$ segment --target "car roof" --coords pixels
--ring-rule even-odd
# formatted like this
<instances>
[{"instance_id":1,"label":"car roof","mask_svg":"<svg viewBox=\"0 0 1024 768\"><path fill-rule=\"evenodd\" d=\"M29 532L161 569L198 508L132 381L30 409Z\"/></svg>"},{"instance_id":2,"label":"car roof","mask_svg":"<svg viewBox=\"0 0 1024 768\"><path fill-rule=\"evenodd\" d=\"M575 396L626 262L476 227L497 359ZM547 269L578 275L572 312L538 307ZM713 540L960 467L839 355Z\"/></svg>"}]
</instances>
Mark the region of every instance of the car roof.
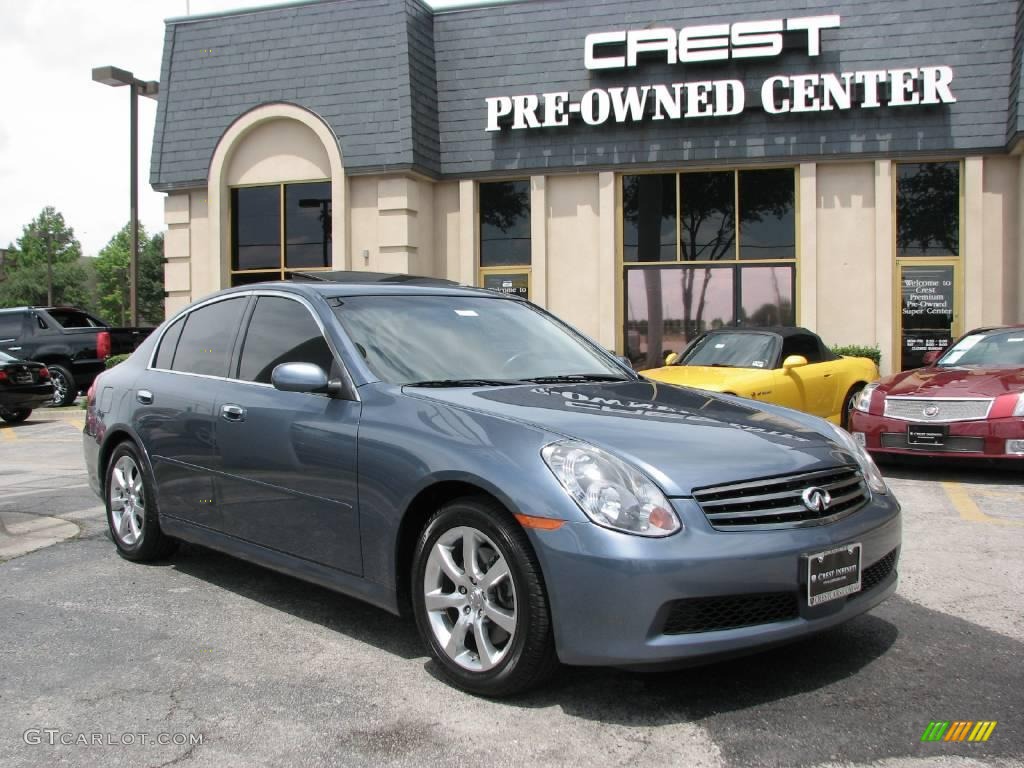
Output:
<instances>
[{"instance_id":1,"label":"car roof","mask_svg":"<svg viewBox=\"0 0 1024 768\"><path fill-rule=\"evenodd\" d=\"M779 336L784 338L799 335L804 335L817 336L816 334L805 328L797 326L771 326L769 327L733 328L724 328L714 329L706 332L707 335L725 333L758 334L769 334Z\"/></svg>"},{"instance_id":2,"label":"car roof","mask_svg":"<svg viewBox=\"0 0 1024 768\"><path fill-rule=\"evenodd\" d=\"M498 298L522 301L520 297L488 289L464 286L444 279L419 276L386 273L334 272L319 273L303 273L300 279L257 283L226 289L216 295L225 295L263 289L283 290L304 295L318 295L326 298L364 296L420 295ZM316 277L310 278L310 274L322 275L327 279Z\"/></svg>"}]
</instances>

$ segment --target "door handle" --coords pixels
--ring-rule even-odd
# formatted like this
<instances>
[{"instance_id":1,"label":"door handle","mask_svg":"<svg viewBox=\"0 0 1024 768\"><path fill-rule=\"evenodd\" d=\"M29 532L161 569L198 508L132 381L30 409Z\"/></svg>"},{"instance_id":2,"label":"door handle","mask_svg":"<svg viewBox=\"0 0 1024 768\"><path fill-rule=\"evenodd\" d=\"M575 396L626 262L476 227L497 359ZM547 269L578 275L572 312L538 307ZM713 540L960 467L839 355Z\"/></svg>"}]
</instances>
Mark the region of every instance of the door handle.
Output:
<instances>
[{"instance_id":1,"label":"door handle","mask_svg":"<svg viewBox=\"0 0 1024 768\"><path fill-rule=\"evenodd\" d=\"M138 390L136 394L136 398L139 403L144 405L148 405L153 403L153 395L151 391L145 390Z\"/></svg>"},{"instance_id":2,"label":"door handle","mask_svg":"<svg viewBox=\"0 0 1024 768\"><path fill-rule=\"evenodd\" d=\"M221 407L221 415L226 421L239 422L244 421L246 412L245 409L240 406L233 404L226 404Z\"/></svg>"}]
</instances>

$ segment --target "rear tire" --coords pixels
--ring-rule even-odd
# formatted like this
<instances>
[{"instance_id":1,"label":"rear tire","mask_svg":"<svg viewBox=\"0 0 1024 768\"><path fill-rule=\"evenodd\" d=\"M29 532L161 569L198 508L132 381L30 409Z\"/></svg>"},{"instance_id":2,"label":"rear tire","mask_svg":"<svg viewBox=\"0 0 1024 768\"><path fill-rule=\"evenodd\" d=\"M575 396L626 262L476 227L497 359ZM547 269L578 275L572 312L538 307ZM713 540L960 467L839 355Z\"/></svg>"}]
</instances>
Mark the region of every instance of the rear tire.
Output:
<instances>
[{"instance_id":1,"label":"rear tire","mask_svg":"<svg viewBox=\"0 0 1024 768\"><path fill-rule=\"evenodd\" d=\"M32 413L32 409L24 409L13 409L0 411L0 417L6 422L10 424L17 424L26 421Z\"/></svg>"},{"instance_id":2,"label":"rear tire","mask_svg":"<svg viewBox=\"0 0 1024 768\"><path fill-rule=\"evenodd\" d=\"M146 463L134 443L126 441L118 445L114 450L107 466L104 490L109 531L120 555L130 561L147 562L164 558L176 549L177 541L164 535L160 528L154 481Z\"/></svg>"},{"instance_id":3,"label":"rear tire","mask_svg":"<svg viewBox=\"0 0 1024 768\"><path fill-rule=\"evenodd\" d=\"M65 367L58 365L47 365L54 388L54 394L52 404L55 407L69 406L74 403L78 395L77 386L71 373Z\"/></svg>"},{"instance_id":4,"label":"rear tire","mask_svg":"<svg viewBox=\"0 0 1024 768\"><path fill-rule=\"evenodd\" d=\"M467 497L448 502L430 520L417 541L412 571L411 595L418 631L449 683L470 693L490 697L510 696L542 684L558 666L547 595L539 564L524 531L504 508L490 499Z\"/></svg>"},{"instance_id":5,"label":"rear tire","mask_svg":"<svg viewBox=\"0 0 1024 768\"><path fill-rule=\"evenodd\" d=\"M846 396L843 403L841 415L841 425L844 430L849 430L850 422L850 418L852 414L854 401L861 391L866 385L862 383L853 385Z\"/></svg>"}]
</instances>

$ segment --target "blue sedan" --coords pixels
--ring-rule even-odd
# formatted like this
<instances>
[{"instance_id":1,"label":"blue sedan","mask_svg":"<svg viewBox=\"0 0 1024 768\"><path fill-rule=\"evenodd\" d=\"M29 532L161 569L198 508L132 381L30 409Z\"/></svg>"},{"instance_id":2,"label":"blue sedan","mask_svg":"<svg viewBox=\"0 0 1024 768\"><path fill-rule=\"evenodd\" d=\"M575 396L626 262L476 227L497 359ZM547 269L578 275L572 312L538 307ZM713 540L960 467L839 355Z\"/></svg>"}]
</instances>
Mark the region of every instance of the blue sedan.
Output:
<instances>
[{"instance_id":1,"label":"blue sedan","mask_svg":"<svg viewBox=\"0 0 1024 768\"><path fill-rule=\"evenodd\" d=\"M746 653L837 625L874 607L895 591L901 535L900 508L869 456L842 430L820 419L783 408L647 380L568 325L521 298L437 281L349 276L336 281L267 283L225 290L183 309L152 334L128 360L100 376L89 393L84 448L91 484L104 502L116 551L135 562L167 557L181 539L211 547L415 617L423 642L449 681L467 691L490 696L510 695L541 683L559 663L632 667L681 665Z\"/></svg>"}]
</instances>

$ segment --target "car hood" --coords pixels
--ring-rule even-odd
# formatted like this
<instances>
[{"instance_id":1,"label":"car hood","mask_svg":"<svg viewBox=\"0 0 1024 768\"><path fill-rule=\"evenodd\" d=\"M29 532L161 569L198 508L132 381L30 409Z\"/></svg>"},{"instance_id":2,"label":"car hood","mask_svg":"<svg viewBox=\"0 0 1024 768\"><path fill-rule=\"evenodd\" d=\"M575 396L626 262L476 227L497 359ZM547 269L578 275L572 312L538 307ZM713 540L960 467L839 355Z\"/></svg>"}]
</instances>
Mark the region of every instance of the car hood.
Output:
<instances>
[{"instance_id":1,"label":"car hood","mask_svg":"<svg viewBox=\"0 0 1024 768\"><path fill-rule=\"evenodd\" d=\"M896 374L882 381L880 388L886 395L933 397L996 397L1010 393L1024 392L1024 369L1016 368L950 367L930 366Z\"/></svg>"},{"instance_id":2,"label":"car hood","mask_svg":"<svg viewBox=\"0 0 1024 768\"><path fill-rule=\"evenodd\" d=\"M675 365L643 371L640 374L670 384L680 385L715 391L731 391L757 386L757 381L765 381L767 369L761 369Z\"/></svg>"},{"instance_id":3,"label":"car hood","mask_svg":"<svg viewBox=\"0 0 1024 768\"><path fill-rule=\"evenodd\" d=\"M775 407L766 409L729 397L653 382L631 381L589 384L516 386L495 388L430 390L406 388L407 394L522 422L555 434L586 441L632 462L657 482L668 496L688 496L694 488L857 463L856 459L838 445L800 420L810 418Z\"/></svg>"}]
</instances>

